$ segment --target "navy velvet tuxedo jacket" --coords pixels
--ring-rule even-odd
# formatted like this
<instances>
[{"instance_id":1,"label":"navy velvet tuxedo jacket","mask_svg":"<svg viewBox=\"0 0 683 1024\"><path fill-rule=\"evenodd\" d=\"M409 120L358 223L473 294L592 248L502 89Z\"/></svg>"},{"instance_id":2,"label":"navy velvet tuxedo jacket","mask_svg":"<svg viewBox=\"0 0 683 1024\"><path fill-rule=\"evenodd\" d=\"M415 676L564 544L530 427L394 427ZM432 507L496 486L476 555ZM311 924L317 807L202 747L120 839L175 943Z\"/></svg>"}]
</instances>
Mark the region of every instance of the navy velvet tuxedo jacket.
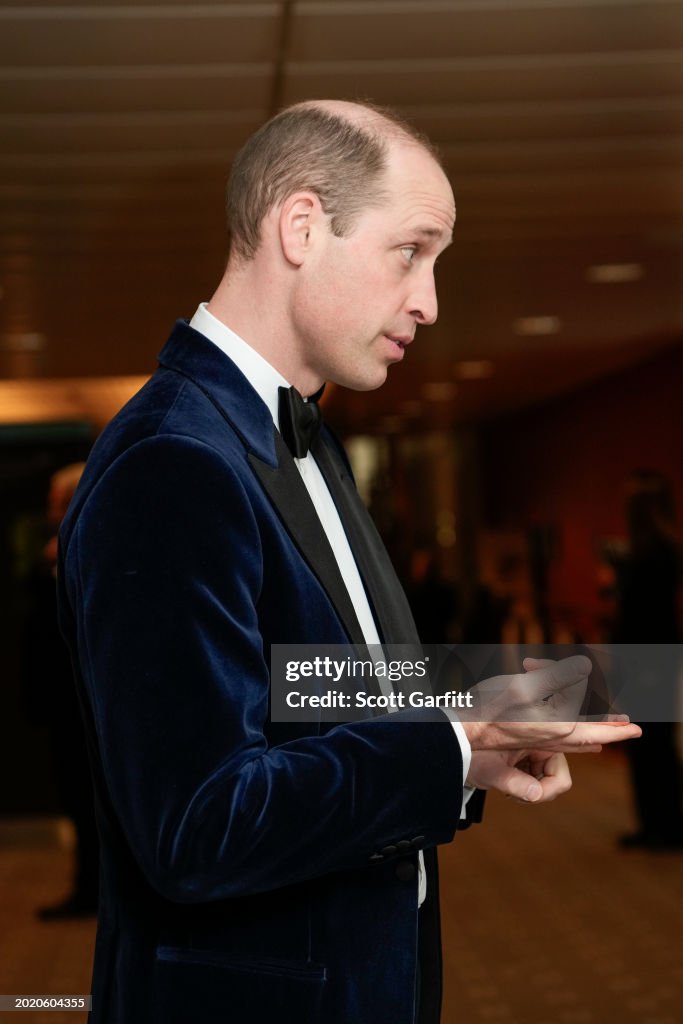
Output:
<instances>
[{"instance_id":1,"label":"navy velvet tuxedo jacket","mask_svg":"<svg viewBox=\"0 0 683 1024\"><path fill-rule=\"evenodd\" d=\"M418 724L399 713L343 725L273 724L269 721L269 652L271 642L362 643L362 635L331 551L292 458L278 436L266 406L225 354L181 320L161 353L159 370L104 431L93 451L60 535L60 619L73 656L91 755L102 849L101 907L94 968L92 1020L98 1024L271 1024L413 1023L419 926L424 993L420 1022L438 1021L440 964L435 845L450 841L459 823L463 779L460 748L446 715L430 712ZM399 607L405 600L395 579L364 579L385 642L409 642L377 605L388 584ZM352 488L349 469L334 441L325 433L317 449L321 464ZM417 915L417 849L426 851L429 897Z\"/></svg>"}]
</instances>

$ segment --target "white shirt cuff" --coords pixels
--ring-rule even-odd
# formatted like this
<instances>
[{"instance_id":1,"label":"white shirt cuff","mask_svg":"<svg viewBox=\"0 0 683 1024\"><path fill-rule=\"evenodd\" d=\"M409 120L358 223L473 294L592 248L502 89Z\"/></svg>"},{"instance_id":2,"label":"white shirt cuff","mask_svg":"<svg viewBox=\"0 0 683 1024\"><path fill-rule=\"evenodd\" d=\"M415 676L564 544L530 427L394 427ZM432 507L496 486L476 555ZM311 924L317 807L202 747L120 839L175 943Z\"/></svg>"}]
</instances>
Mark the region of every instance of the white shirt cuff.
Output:
<instances>
[{"instance_id":1,"label":"white shirt cuff","mask_svg":"<svg viewBox=\"0 0 683 1024\"><path fill-rule=\"evenodd\" d=\"M469 772L471 762L472 752L470 744L461 722L451 717L451 723L458 741L461 749L463 768L463 782L467 779ZM464 785L463 790L460 816L463 820L466 816L466 807L467 803L474 791L474 787Z\"/></svg>"}]
</instances>

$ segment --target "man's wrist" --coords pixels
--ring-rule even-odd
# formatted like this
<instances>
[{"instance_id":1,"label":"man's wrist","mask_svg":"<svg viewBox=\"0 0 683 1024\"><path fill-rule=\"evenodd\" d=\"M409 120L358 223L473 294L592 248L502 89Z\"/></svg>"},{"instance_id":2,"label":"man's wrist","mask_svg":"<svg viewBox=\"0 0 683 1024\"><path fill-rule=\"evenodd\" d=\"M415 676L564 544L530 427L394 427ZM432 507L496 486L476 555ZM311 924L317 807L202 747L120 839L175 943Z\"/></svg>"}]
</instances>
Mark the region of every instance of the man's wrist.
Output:
<instances>
[{"instance_id":1,"label":"man's wrist","mask_svg":"<svg viewBox=\"0 0 683 1024\"><path fill-rule=\"evenodd\" d=\"M485 746L482 742L482 737L487 723L470 721L466 722L461 721L460 723L469 743L471 750L481 749Z\"/></svg>"}]
</instances>

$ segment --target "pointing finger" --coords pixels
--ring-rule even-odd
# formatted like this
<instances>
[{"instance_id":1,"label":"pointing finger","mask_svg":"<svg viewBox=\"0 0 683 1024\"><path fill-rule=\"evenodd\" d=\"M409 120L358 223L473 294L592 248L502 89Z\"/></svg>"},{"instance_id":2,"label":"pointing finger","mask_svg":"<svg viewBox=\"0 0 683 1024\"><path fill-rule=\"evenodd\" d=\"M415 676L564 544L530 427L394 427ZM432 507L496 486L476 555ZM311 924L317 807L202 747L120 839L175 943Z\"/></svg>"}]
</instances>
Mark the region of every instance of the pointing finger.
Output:
<instances>
[{"instance_id":1,"label":"pointing finger","mask_svg":"<svg viewBox=\"0 0 683 1024\"><path fill-rule=\"evenodd\" d=\"M576 724L570 733L546 744L548 749L559 750L567 752L587 752L591 747L638 738L642 735L642 730L636 723L622 722L614 722L598 723L588 722Z\"/></svg>"}]
</instances>

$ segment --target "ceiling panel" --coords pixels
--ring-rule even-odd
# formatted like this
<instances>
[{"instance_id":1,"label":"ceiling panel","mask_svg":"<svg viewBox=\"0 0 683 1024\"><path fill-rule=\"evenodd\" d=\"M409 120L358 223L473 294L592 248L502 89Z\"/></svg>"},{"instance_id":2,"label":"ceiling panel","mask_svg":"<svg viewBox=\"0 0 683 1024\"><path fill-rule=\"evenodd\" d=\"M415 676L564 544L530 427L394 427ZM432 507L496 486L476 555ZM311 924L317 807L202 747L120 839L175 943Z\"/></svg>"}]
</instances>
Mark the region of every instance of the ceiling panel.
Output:
<instances>
[{"instance_id":1,"label":"ceiling panel","mask_svg":"<svg viewBox=\"0 0 683 1024\"><path fill-rule=\"evenodd\" d=\"M649 169L654 168L672 168L677 175L683 161L683 134L669 136L604 137L589 140L578 138L528 140L507 143L489 142L441 145L440 150L457 182L460 175L476 171L499 177L500 181L519 172L543 174L548 171L579 169L589 172L638 167L642 168L641 186L648 189Z\"/></svg>"},{"instance_id":2,"label":"ceiling panel","mask_svg":"<svg viewBox=\"0 0 683 1024\"><path fill-rule=\"evenodd\" d=\"M132 5L94 5L38 7L0 6L0 64L5 67L98 65L103 66L208 62L241 62L274 60L279 38L280 4L236 4Z\"/></svg>"},{"instance_id":3,"label":"ceiling panel","mask_svg":"<svg viewBox=\"0 0 683 1024\"><path fill-rule=\"evenodd\" d=\"M3 4L1 9L25 12L27 8L32 8L32 16L41 20L43 19L42 10L54 14L65 10L78 12L97 9L108 12L137 8L145 8L157 11L161 9L172 12L173 8L187 6L187 0L164 0L160 2L153 0L146 3L142 0L88 0L88 4L69 4L61 0L21 0L20 3ZM267 8L273 11L281 5L281 0L245 0L241 3L222 0L203 0L203 2L193 6L204 9L217 8L230 8L233 14L249 14L253 8Z\"/></svg>"},{"instance_id":4,"label":"ceiling panel","mask_svg":"<svg viewBox=\"0 0 683 1024\"><path fill-rule=\"evenodd\" d=\"M0 115L0 131L5 134L7 155L26 153L44 153L54 156L64 153L86 155L101 152L123 155L131 151L153 154L157 150L184 149L190 151L198 147L203 153L212 146L224 152L226 147L238 146L263 122L263 112L248 109L224 111L118 114Z\"/></svg>"},{"instance_id":5,"label":"ceiling panel","mask_svg":"<svg viewBox=\"0 0 683 1024\"><path fill-rule=\"evenodd\" d=\"M365 96L379 103L406 106L442 103L446 97L456 102L529 101L539 104L559 100L677 96L683 94L683 49L663 49L648 51L574 53L550 56L543 53L518 56L487 56L438 59L403 59L328 61L288 61L284 102L292 103L314 96L352 97Z\"/></svg>"},{"instance_id":6,"label":"ceiling panel","mask_svg":"<svg viewBox=\"0 0 683 1024\"><path fill-rule=\"evenodd\" d=\"M0 114L67 114L95 112L103 114L146 111L157 112L257 109L267 111L272 86L273 68L267 61L242 64L154 65L134 65L114 67L81 66L77 68L51 67L0 68Z\"/></svg>"},{"instance_id":7,"label":"ceiling panel","mask_svg":"<svg viewBox=\"0 0 683 1024\"><path fill-rule=\"evenodd\" d=\"M455 243L439 266L442 314L435 328L421 332L407 362L373 398L345 395L358 424L393 411L425 382L452 379L457 359L490 357L496 365L492 381L458 385L457 407L438 412L449 420L485 413L575 383L680 336L683 324L683 0L528 0L278 3L93 2L76 6L48 0L3 5L0 0L0 373L58 376L148 373L170 324L209 295L224 263L224 182L237 146L281 103L318 96L366 96L401 108L440 144L459 204ZM588 285L584 269L599 261L642 264L642 280L618 287ZM562 329L553 337L520 338L511 327L519 315L558 315ZM23 336L42 338L40 350L20 352Z\"/></svg>"},{"instance_id":8,"label":"ceiling panel","mask_svg":"<svg viewBox=\"0 0 683 1024\"><path fill-rule=\"evenodd\" d=\"M423 0L410 3L391 2L301 3L296 5L289 58L293 60L386 59L420 56L439 59L476 55L563 54L579 52L607 52L667 48L683 37L683 12L678 3L654 0L650 2L534 3L479 2L475 3L435 3Z\"/></svg>"},{"instance_id":9,"label":"ceiling panel","mask_svg":"<svg viewBox=\"0 0 683 1024\"><path fill-rule=\"evenodd\" d=\"M620 136L668 135L683 130L683 96L643 100L621 99L532 103L534 102L459 104L444 104L437 106L405 107L406 114L439 145L452 142L538 140L597 138L612 138Z\"/></svg>"}]
</instances>

